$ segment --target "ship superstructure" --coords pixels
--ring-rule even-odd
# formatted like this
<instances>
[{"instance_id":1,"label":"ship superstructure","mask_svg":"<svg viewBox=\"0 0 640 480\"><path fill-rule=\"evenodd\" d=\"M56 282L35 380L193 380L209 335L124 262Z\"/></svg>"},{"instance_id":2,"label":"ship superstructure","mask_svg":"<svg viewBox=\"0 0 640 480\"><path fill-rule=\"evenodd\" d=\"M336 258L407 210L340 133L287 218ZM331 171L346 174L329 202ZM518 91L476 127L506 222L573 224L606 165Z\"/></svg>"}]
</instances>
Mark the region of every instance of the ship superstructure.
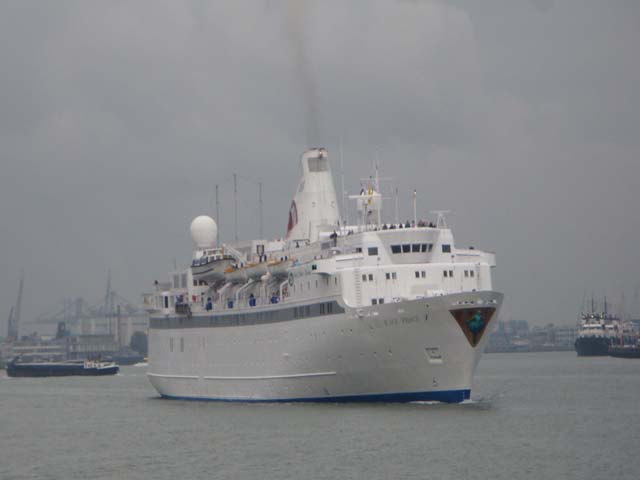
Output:
<instances>
[{"instance_id":1,"label":"ship superstructure","mask_svg":"<svg viewBox=\"0 0 640 480\"><path fill-rule=\"evenodd\" d=\"M356 202L359 224L346 227L341 219L326 150L318 148L305 152L301 159L302 175L291 205L285 239L268 241L260 239L233 245L216 245L217 228L214 220L206 216L197 217L190 226L195 248L191 268L171 273L171 283L156 284L155 292L144 297L151 314L149 337L149 380L163 397L234 401L402 401L425 400L459 402L469 398L472 378L503 296L492 288L492 273L496 255L472 248L458 248L442 214L433 223L419 222L392 224L381 222L382 198L377 180L372 178L352 200Z\"/></svg>"}]
</instances>

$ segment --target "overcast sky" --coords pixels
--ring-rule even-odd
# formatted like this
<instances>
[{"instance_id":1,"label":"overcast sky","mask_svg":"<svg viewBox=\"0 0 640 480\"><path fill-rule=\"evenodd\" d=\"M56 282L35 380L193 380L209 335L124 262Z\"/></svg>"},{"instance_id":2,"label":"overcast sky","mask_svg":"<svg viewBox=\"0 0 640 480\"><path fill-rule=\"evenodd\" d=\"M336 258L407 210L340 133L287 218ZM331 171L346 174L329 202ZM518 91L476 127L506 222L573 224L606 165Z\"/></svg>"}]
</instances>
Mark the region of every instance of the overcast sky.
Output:
<instances>
[{"instance_id":1,"label":"overcast sky","mask_svg":"<svg viewBox=\"0 0 640 480\"><path fill-rule=\"evenodd\" d=\"M283 236L290 200L297 181L299 155L308 145L328 147L339 189L339 147L341 139L347 190L359 192L358 178L369 175L375 161L400 190L402 218L411 216L410 191L418 189L421 216L434 209L448 209L457 243L497 252L495 287L507 295L504 315L536 323L575 323L585 293L618 299L624 291L630 303L640 286L640 61L640 2L588 0L322 1L48 1L7 0L0 2L0 323L4 335L9 311L15 301L21 269L25 274L24 320L60 309L63 297L83 297L96 304L104 294L107 268L112 270L114 290L135 302L177 262L184 265L190 258L189 222L195 215L214 212L214 187L219 183L223 210L220 221L223 240L233 240L232 174L239 174L241 239L258 236L257 182L264 183L265 234ZM388 203L388 221L393 217L393 202Z\"/></svg>"}]
</instances>

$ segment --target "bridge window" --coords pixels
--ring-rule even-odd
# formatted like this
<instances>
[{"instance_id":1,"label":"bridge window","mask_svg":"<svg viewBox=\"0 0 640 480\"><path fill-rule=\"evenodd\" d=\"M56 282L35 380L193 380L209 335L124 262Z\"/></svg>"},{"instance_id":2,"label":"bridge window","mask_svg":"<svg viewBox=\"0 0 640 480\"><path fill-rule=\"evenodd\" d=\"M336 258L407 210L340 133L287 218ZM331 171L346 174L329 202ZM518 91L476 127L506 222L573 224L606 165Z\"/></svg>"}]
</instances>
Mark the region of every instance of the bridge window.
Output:
<instances>
[{"instance_id":1,"label":"bridge window","mask_svg":"<svg viewBox=\"0 0 640 480\"><path fill-rule=\"evenodd\" d=\"M378 304L381 305L385 303L384 298L379 298L378 300Z\"/></svg>"},{"instance_id":2,"label":"bridge window","mask_svg":"<svg viewBox=\"0 0 640 480\"><path fill-rule=\"evenodd\" d=\"M392 272L392 279L395 280L397 279L397 274L396 272Z\"/></svg>"},{"instance_id":3,"label":"bridge window","mask_svg":"<svg viewBox=\"0 0 640 480\"><path fill-rule=\"evenodd\" d=\"M426 278L426 271L421 271L421 278Z\"/></svg>"},{"instance_id":4,"label":"bridge window","mask_svg":"<svg viewBox=\"0 0 640 480\"><path fill-rule=\"evenodd\" d=\"M421 272L417 271L415 273L415 278L420 278L420 273Z\"/></svg>"},{"instance_id":5,"label":"bridge window","mask_svg":"<svg viewBox=\"0 0 640 480\"><path fill-rule=\"evenodd\" d=\"M449 277L453 278L454 274L453 270L449 270Z\"/></svg>"},{"instance_id":6,"label":"bridge window","mask_svg":"<svg viewBox=\"0 0 640 480\"><path fill-rule=\"evenodd\" d=\"M377 256L378 254L378 248L376 247L369 247L368 250L368 255L371 256Z\"/></svg>"},{"instance_id":7,"label":"bridge window","mask_svg":"<svg viewBox=\"0 0 640 480\"><path fill-rule=\"evenodd\" d=\"M421 244L413 244L412 247L412 252L415 253L419 253L421 250Z\"/></svg>"},{"instance_id":8,"label":"bridge window","mask_svg":"<svg viewBox=\"0 0 640 480\"><path fill-rule=\"evenodd\" d=\"M427 252L428 246L428 244L424 243L426 244L421 244L421 252L423 253Z\"/></svg>"},{"instance_id":9,"label":"bridge window","mask_svg":"<svg viewBox=\"0 0 640 480\"><path fill-rule=\"evenodd\" d=\"M468 270L464 270L464 277L467 278L469 277L469 272Z\"/></svg>"},{"instance_id":10,"label":"bridge window","mask_svg":"<svg viewBox=\"0 0 640 480\"><path fill-rule=\"evenodd\" d=\"M373 281L374 277L373 279L373 274L369 274L369 281Z\"/></svg>"},{"instance_id":11,"label":"bridge window","mask_svg":"<svg viewBox=\"0 0 640 480\"><path fill-rule=\"evenodd\" d=\"M386 280L390 280L391 276L389 272L388 271L385 275Z\"/></svg>"},{"instance_id":12,"label":"bridge window","mask_svg":"<svg viewBox=\"0 0 640 480\"><path fill-rule=\"evenodd\" d=\"M400 254L402 251L401 245L391 245L391 250L393 254Z\"/></svg>"},{"instance_id":13,"label":"bridge window","mask_svg":"<svg viewBox=\"0 0 640 480\"><path fill-rule=\"evenodd\" d=\"M363 275L362 276L362 281L365 282L367 281L367 275L365 274Z\"/></svg>"},{"instance_id":14,"label":"bridge window","mask_svg":"<svg viewBox=\"0 0 640 480\"><path fill-rule=\"evenodd\" d=\"M444 277L447 278L448 276L448 272L449 271L445 270L443 272Z\"/></svg>"},{"instance_id":15,"label":"bridge window","mask_svg":"<svg viewBox=\"0 0 640 480\"><path fill-rule=\"evenodd\" d=\"M447 244L443 244L442 247L442 253L451 253L451 245Z\"/></svg>"},{"instance_id":16,"label":"bridge window","mask_svg":"<svg viewBox=\"0 0 640 480\"><path fill-rule=\"evenodd\" d=\"M472 270L471 272L470 270L470 275L473 279L474 276L474 273L476 273Z\"/></svg>"},{"instance_id":17,"label":"bridge window","mask_svg":"<svg viewBox=\"0 0 640 480\"><path fill-rule=\"evenodd\" d=\"M371 304L373 305L377 305L378 303L378 299L374 298L372 299L371 300Z\"/></svg>"},{"instance_id":18,"label":"bridge window","mask_svg":"<svg viewBox=\"0 0 640 480\"><path fill-rule=\"evenodd\" d=\"M320 172L327 171L328 169L327 159L323 157L318 158L309 158L308 160L309 172Z\"/></svg>"}]
</instances>

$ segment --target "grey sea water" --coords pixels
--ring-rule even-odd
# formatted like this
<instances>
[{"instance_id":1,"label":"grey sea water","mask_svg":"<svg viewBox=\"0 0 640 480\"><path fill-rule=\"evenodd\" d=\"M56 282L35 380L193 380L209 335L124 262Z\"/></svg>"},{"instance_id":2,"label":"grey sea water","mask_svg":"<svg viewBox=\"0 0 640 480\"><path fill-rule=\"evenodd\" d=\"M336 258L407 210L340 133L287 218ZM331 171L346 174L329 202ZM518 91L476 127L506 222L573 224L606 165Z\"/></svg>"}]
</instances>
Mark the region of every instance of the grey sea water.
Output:
<instances>
[{"instance_id":1,"label":"grey sea water","mask_svg":"<svg viewBox=\"0 0 640 480\"><path fill-rule=\"evenodd\" d=\"M556 353L484 355L477 373L471 403L460 405L419 404L285 405L228 404L160 400L147 381L144 367L125 367L119 376L108 378L11 379L0 376L0 480L29 479L285 479L635 479L640 478L640 361L608 358L578 358L571 352Z\"/></svg>"}]
</instances>

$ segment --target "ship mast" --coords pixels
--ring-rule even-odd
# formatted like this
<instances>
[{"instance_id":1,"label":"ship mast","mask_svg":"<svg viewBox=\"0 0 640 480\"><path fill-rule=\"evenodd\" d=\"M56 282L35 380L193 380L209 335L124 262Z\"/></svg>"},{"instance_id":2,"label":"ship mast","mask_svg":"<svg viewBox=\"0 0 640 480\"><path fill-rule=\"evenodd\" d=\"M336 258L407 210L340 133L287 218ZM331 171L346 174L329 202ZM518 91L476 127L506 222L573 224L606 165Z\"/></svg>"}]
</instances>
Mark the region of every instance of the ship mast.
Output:
<instances>
[{"instance_id":1,"label":"ship mast","mask_svg":"<svg viewBox=\"0 0 640 480\"><path fill-rule=\"evenodd\" d=\"M235 243L237 246L238 240L239 242L238 235L238 198L237 193L238 195L237 184L237 174L235 173L233 174L234 188L234 235Z\"/></svg>"},{"instance_id":2,"label":"ship mast","mask_svg":"<svg viewBox=\"0 0 640 480\"><path fill-rule=\"evenodd\" d=\"M9 319L8 330L8 340L17 340L19 337L19 328L21 313L21 308L23 292L24 280L24 274L22 272L19 285L17 301L16 305L12 308Z\"/></svg>"}]
</instances>

